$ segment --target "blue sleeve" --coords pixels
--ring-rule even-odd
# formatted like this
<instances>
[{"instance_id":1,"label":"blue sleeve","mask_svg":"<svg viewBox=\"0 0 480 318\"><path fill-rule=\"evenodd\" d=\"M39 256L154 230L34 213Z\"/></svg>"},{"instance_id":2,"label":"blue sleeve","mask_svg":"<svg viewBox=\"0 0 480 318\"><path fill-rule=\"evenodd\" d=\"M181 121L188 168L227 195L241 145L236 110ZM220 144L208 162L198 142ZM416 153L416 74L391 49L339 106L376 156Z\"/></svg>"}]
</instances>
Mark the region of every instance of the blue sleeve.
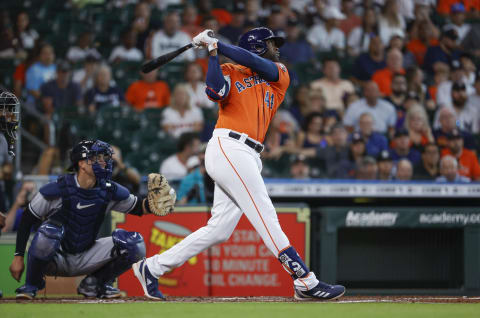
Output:
<instances>
[{"instance_id":1,"label":"blue sleeve","mask_svg":"<svg viewBox=\"0 0 480 318\"><path fill-rule=\"evenodd\" d=\"M207 74L206 79L206 94L212 99L217 101L221 100L228 95L230 87L230 83L225 79L221 70L219 62L218 55L216 56L211 56L209 57Z\"/></svg>"},{"instance_id":2,"label":"blue sleeve","mask_svg":"<svg viewBox=\"0 0 480 318\"><path fill-rule=\"evenodd\" d=\"M264 79L269 82L275 82L279 80L279 73L277 65L273 62L265 58L263 58L244 49L239 47L223 43L219 41L218 44L218 52L231 59L239 64L247 67L251 69L256 73L257 73Z\"/></svg>"}]
</instances>

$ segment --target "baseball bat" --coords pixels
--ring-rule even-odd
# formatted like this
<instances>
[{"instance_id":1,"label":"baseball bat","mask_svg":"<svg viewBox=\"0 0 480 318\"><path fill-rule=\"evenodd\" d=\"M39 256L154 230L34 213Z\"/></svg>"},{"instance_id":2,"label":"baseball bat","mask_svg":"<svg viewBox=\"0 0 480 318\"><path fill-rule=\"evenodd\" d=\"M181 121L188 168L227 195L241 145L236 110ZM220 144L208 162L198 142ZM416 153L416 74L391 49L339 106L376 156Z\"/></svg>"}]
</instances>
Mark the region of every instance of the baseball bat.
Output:
<instances>
[{"instance_id":1,"label":"baseball bat","mask_svg":"<svg viewBox=\"0 0 480 318\"><path fill-rule=\"evenodd\" d=\"M174 51L167 53L149 61L142 65L141 71L144 73L148 73L155 69L160 67L167 63L185 51L195 46L194 45L193 43L188 43L190 44L185 45ZM208 32L208 36L213 37L213 32Z\"/></svg>"}]
</instances>

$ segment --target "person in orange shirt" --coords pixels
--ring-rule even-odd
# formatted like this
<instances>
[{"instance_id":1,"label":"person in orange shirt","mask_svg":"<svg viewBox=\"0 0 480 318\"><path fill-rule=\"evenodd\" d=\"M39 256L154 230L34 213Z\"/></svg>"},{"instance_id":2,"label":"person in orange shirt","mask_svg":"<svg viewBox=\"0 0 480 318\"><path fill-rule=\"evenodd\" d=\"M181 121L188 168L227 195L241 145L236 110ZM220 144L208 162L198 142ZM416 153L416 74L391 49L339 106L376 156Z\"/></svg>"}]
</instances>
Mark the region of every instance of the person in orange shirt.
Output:
<instances>
[{"instance_id":1,"label":"person in orange shirt","mask_svg":"<svg viewBox=\"0 0 480 318\"><path fill-rule=\"evenodd\" d=\"M144 73L140 72L142 79L134 82L128 88L126 94L126 100L138 111L142 111L146 108L158 108L166 106L170 103L170 90L167 83L163 81L157 80L157 69L149 73Z\"/></svg>"},{"instance_id":2,"label":"person in orange shirt","mask_svg":"<svg viewBox=\"0 0 480 318\"><path fill-rule=\"evenodd\" d=\"M158 278L167 272L184 264L187 260L212 246L228 239L244 214L262 239L267 248L293 278L294 296L297 300L323 300L340 298L345 292L345 286L322 283L316 278L315 273L311 272L290 242L280 225L276 211L270 198L261 174L262 166L260 155L264 147L262 143L271 121L283 100L290 82L289 74L285 66L279 62L279 48L284 42L284 38L275 36L270 29L262 27L252 29L241 36L238 47L224 43L208 35L211 30L206 30L192 39L194 45L208 48L209 60L206 82L206 95L219 103L219 118L212 137L208 143L205 154L205 167L207 172L215 182L214 199L211 212L211 217L206 225L191 234L168 250L133 265L134 274L140 282L147 297L155 299L164 299L158 288ZM219 64L218 54L226 56L238 64Z\"/></svg>"},{"instance_id":3,"label":"person in orange shirt","mask_svg":"<svg viewBox=\"0 0 480 318\"><path fill-rule=\"evenodd\" d=\"M405 74L405 70L403 68L403 56L402 52L398 49L394 48L389 50L387 54L386 61L387 66L386 67L375 72L372 77L372 80L377 83L379 89L383 96L387 96L391 95L392 91L391 86L393 75L396 73Z\"/></svg>"},{"instance_id":4,"label":"person in orange shirt","mask_svg":"<svg viewBox=\"0 0 480 318\"><path fill-rule=\"evenodd\" d=\"M433 35L432 25L430 21L425 20L420 22L418 30L418 38L412 38L406 46L408 50L414 54L416 61L418 65L423 65L424 57L428 47L438 45L438 40Z\"/></svg>"},{"instance_id":5,"label":"person in orange shirt","mask_svg":"<svg viewBox=\"0 0 480 318\"><path fill-rule=\"evenodd\" d=\"M454 129L448 136L447 148L442 149L442 157L449 155L454 156L458 161L458 171L460 175L470 178L472 181L476 181L480 180L480 167L478 159L473 151L464 148L464 142L463 137L461 133L458 129Z\"/></svg>"},{"instance_id":6,"label":"person in orange shirt","mask_svg":"<svg viewBox=\"0 0 480 318\"><path fill-rule=\"evenodd\" d=\"M480 0L438 0L437 7L437 12L440 14L445 15L449 15L451 12L451 7L456 4L459 3L463 4L466 12L480 11Z\"/></svg>"}]
</instances>

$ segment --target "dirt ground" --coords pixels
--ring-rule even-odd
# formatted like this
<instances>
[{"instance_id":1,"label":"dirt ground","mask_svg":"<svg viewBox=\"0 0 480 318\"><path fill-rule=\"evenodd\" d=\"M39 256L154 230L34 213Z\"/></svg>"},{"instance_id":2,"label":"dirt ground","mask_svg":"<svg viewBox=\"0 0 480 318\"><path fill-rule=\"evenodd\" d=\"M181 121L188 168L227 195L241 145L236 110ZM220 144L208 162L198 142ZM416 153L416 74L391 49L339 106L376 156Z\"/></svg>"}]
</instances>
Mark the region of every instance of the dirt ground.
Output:
<instances>
[{"instance_id":1,"label":"dirt ground","mask_svg":"<svg viewBox=\"0 0 480 318\"><path fill-rule=\"evenodd\" d=\"M345 303L480 303L480 297L474 297L434 296L345 296L337 300L331 301L322 301L324 302L344 304ZM44 298L39 294L36 299L32 301L18 301L13 298L0 298L0 304L5 303L85 303L122 303L145 302L151 302L152 300L145 297L129 297L109 300L105 299L66 298ZM168 297L166 302L210 303L231 302L302 302L295 300L292 296L291 298L281 297Z\"/></svg>"}]
</instances>

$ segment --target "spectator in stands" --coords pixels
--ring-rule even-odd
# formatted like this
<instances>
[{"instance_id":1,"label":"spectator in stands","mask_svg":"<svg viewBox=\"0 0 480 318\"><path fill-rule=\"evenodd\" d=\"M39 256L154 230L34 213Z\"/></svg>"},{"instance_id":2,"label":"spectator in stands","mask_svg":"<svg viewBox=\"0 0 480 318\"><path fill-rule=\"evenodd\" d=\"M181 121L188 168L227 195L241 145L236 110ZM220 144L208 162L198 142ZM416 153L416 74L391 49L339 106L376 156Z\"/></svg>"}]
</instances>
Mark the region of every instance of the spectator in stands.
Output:
<instances>
[{"instance_id":1,"label":"spectator in stands","mask_svg":"<svg viewBox=\"0 0 480 318\"><path fill-rule=\"evenodd\" d=\"M382 69L375 72L372 77L372 80L376 82L378 86L381 93L385 96L390 96L392 92L391 85L394 74L398 73L405 74L405 71L403 67L403 55L401 51L397 48L393 48L388 51L386 61L386 67Z\"/></svg>"},{"instance_id":2,"label":"spectator in stands","mask_svg":"<svg viewBox=\"0 0 480 318\"><path fill-rule=\"evenodd\" d=\"M295 89L294 94L293 101L291 106L288 110L297 122L297 126L302 126L304 122L304 119L309 112L310 112L309 99L311 92L312 92L307 85L301 85ZM323 94L320 92L317 93L321 96L318 98L323 98Z\"/></svg>"},{"instance_id":3,"label":"spectator in stands","mask_svg":"<svg viewBox=\"0 0 480 318\"><path fill-rule=\"evenodd\" d=\"M358 81L365 82L370 80L375 72L386 67L384 51L384 47L381 41L380 37L376 36L370 39L369 47L368 52L360 54L356 59L354 68L353 75Z\"/></svg>"},{"instance_id":4,"label":"spectator in stands","mask_svg":"<svg viewBox=\"0 0 480 318\"><path fill-rule=\"evenodd\" d=\"M395 73L392 77L391 90L391 94L386 97L385 100L391 103L395 107L397 114L397 122L402 121L402 125L406 111L404 107L404 104L407 99L407 81L406 76L400 73Z\"/></svg>"},{"instance_id":5,"label":"spectator in stands","mask_svg":"<svg viewBox=\"0 0 480 318\"><path fill-rule=\"evenodd\" d=\"M267 16L267 21L266 26L270 29L276 34L284 34L284 33L288 19L286 15L280 6L276 4L275 4L270 7L270 13L268 17Z\"/></svg>"},{"instance_id":6,"label":"spectator in stands","mask_svg":"<svg viewBox=\"0 0 480 318\"><path fill-rule=\"evenodd\" d=\"M378 25L375 10L372 8L366 8L363 15L362 21L362 25L356 27L349 33L347 42L347 46L349 55L353 56L357 56L360 54L368 51L370 43L370 39L378 35Z\"/></svg>"},{"instance_id":7,"label":"spectator in stands","mask_svg":"<svg viewBox=\"0 0 480 318\"><path fill-rule=\"evenodd\" d=\"M418 65L423 65L424 61L424 57L426 53L429 46L438 46L438 39L434 35L433 24L429 20L425 20L421 22L420 21L417 33L417 37L413 38L409 41L407 45L407 49L414 54L416 61Z\"/></svg>"},{"instance_id":8,"label":"spectator in stands","mask_svg":"<svg viewBox=\"0 0 480 318\"><path fill-rule=\"evenodd\" d=\"M202 130L204 121L202 111L197 107L191 105L188 90L185 84L177 84L174 89L173 92L170 105L166 108L162 114L162 129L175 138L179 138L181 134L188 132L199 132Z\"/></svg>"},{"instance_id":9,"label":"spectator in stands","mask_svg":"<svg viewBox=\"0 0 480 318\"><path fill-rule=\"evenodd\" d=\"M224 26L219 30L219 34L229 39L230 43L237 44L239 38L243 33L243 27L245 23L245 3L237 1L234 2L232 14L232 19L230 23Z\"/></svg>"},{"instance_id":10,"label":"spectator in stands","mask_svg":"<svg viewBox=\"0 0 480 318\"><path fill-rule=\"evenodd\" d=\"M361 158L361 159L355 172L355 175L356 179L361 180L375 180L377 179L378 169L377 163L375 159L369 156L368 156Z\"/></svg>"},{"instance_id":11,"label":"spectator in stands","mask_svg":"<svg viewBox=\"0 0 480 318\"><path fill-rule=\"evenodd\" d=\"M466 52L476 57L476 58L480 57L480 23L475 23L477 24L473 24L470 30L465 37L461 44L462 49Z\"/></svg>"},{"instance_id":12,"label":"spectator in stands","mask_svg":"<svg viewBox=\"0 0 480 318\"><path fill-rule=\"evenodd\" d=\"M156 26L154 22L155 21L151 21L151 9L149 4L145 1L140 1L136 4L134 14L133 21L131 25L131 29L137 33L137 40L136 47L144 53L144 57L147 50L146 46L148 37L150 36L153 30Z\"/></svg>"},{"instance_id":13,"label":"spectator in stands","mask_svg":"<svg viewBox=\"0 0 480 318\"><path fill-rule=\"evenodd\" d=\"M344 126L339 123L332 127L330 134L331 144L324 149L318 149L317 156L323 163L325 169L326 177L330 179L345 179L353 177L353 172L351 171L350 156L350 148L348 144L348 135Z\"/></svg>"},{"instance_id":14,"label":"spectator in stands","mask_svg":"<svg viewBox=\"0 0 480 318\"><path fill-rule=\"evenodd\" d=\"M465 92L467 96L473 94L474 92L473 84L470 84L468 80L466 71L463 66L459 60L454 60L451 64L450 80L444 81L438 85L436 96L436 101L439 107L447 106L452 107L453 100L452 89L453 83L457 82L465 84Z\"/></svg>"},{"instance_id":15,"label":"spectator in stands","mask_svg":"<svg viewBox=\"0 0 480 318\"><path fill-rule=\"evenodd\" d=\"M83 107L82 102L81 87L76 83L71 80L71 66L67 61L62 60L57 61L56 70L56 78L45 83L41 87L41 101L44 114L51 119L55 111L60 111L65 108L74 108L78 110Z\"/></svg>"},{"instance_id":16,"label":"spectator in stands","mask_svg":"<svg viewBox=\"0 0 480 318\"><path fill-rule=\"evenodd\" d=\"M395 180L402 181L410 181L412 178L413 170L412 163L407 159L402 159L398 161L397 166Z\"/></svg>"},{"instance_id":17,"label":"spectator in stands","mask_svg":"<svg viewBox=\"0 0 480 318\"><path fill-rule=\"evenodd\" d=\"M167 106L170 102L170 90L168 84L165 82L157 79L157 69L147 73L140 72L141 79L132 83L128 88L125 97L128 103L133 106L136 111L142 111L146 108L159 108Z\"/></svg>"},{"instance_id":18,"label":"spectator in stands","mask_svg":"<svg viewBox=\"0 0 480 318\"><path fill-rule=\"evenodd\" d=\"M356 172L360 166L363 159L366 155L366 149L364 140L361 135L357 131L351 135L351 140L350 138L349 145L348 162L343 168L348 175L349 178L353 178L356 176Z\"/></svg>"},{"instance_id":19,"label":"spectator in stands","mask_svg":"<svg viewBox=\"0 0 480 318\"><path fill-rule=\"evenodd\" d=\"M389 133L389 135L393 134L395 122L396 122L396 115L394 107L388 102L380 98L380 94L376 82L371 81L364 84L364 98L361 99L351 104L350 105L345 114L343 120L344 125L352 132L354 128L358 130L358 123L360 116L364 113L370 113L374 120L374 126L373 130L380 133L385 134Z\"/></svg>"},{"instance_id":20,"label":"spectator in stands","mask_svg":"<svg viewBox=\"0 0 480 318\"><path fill-rule=\"evenodd\" d=\"M294 156L289 169L290 173L290 178L298 180L305 179L309 179L310 177L310 167L306 161L306 157L304 155L300 154Z\"/></svg>"},{"instance_id":21,"label":"spectator in stands","mask_svg":"<svg viewBox=\"0 0 480 318\"><path fill-rule=\"evenodd\" d=\"M407 129L412 147L420 151L426 144L434 142L434 139L431 128L429 124L427 114L425 110L420 104L415 104L410 106L406 114L405 127Z\"/></svg>"},{"instance_id":22,"label":"spectator in stands","mask_svg":"<svg viewBox=\"0 0 480 318\"><path fill-rule=\"evenodd\" d=\"M438 114L439 122L439 128L434 130L434 135L437 145L441 148L447 147L448 143L448 137L457 127L457 119L454 110L448 107L444 107L439 110ZM464 141L464 147L470 150L475 150L475 142L473 136L469 133L463 130L458 129L463 137Z\"/></svg>"},{"instance_id":23,"label":"spectator in stands","mask_svg":"<svg viewBox=\"0 0 480 318\"><path fill-rule=\"evenodd\" d=\"M189 132L181 135L178 140L177 147L178 151L167 158L163 161L160 167L160 173L164 175L168 180L179 180L186 176L188 171L186 165L188 160L191 156L198 155L200 150L201 143L199 137L196 133Z\"/></svg>"},{"instance_id":24,"label":"spectator in stands","mask_svg":"<svg viewBox=\"0 0 480 318\"><path fill-rule=\"evenodd\" d=\"M285 113L280 110L274 116L271 123L264 142L265 149L262 153L262 158L269 159L278 159L285 153L295 153L296 151L294 136L296 126L288 124L284 117Z\"/></svg>"},{"instance_id":25,"label":"spectator in stands","mask_svg":"<svg viewBox=\"0 0 480 318\"><path fill-rule=\"evenodd\" d=\"M383 135L377 132L373 131L373 118L371 114L366 112L360 115L359 122L359 132L365 142L367 155L374 157L377 157L380 152L388 149L388 143L387 138Z\"/></svg>"},{"instance_id":26,"label":"spectator in stands","mask_svg":"<svg viewBox=\"0 0 480 318\"><path fill-rule=\"evenodd\" d=\"M85 93L84 102L90 114L93 115L102 107L107 106L111 106L118 107L125 101L123 93L115 86L111 86L111 70L108 65L103 64L99 68L97 73L95 77L95 83L94 87L89 90Z\"/></svg>"},{"instance_id":27,"label":"spectator in stands","mask_svg":"<svg viewBox=\"0 0 480 318\"><path fill-rule=\"evenodd\" d=\"M393 175L394 165L393 161L388 150L384 150L379 153L379 154L377 158L378 174L378 180L385 180L385 181L393 179Z\"/></svg>"},{"instance_id":28,"label":"spectator in stands","mask_svg":"<svg viewBox=\"0 0 480 318\"><path fill-rule=\"evenodd\" d=\"M261 17L260 14L262 10L260 1L258 0L247 0L245 3L245 21L244 26L249 25L255 26L259 26L260 21ZM242 30L242 33L246 31ZM238 37L237 40L238 42Z\"/></svg>"},{"instance_id":29,"label":"spectator in stands","mask_svg":"<svg viewBox=\"0 0 480 318\"><path fill-rule=\"evenodd\" d=\"M397 49L401 52L403 57L403 61L402 64L404 69L406 69L412 66L416 65L416 62L414 54L407 49L405 40L402 36L398 35L395 35L391 37L388 47L388 51L392 49Z\"/></svg>"},{"instance_id":30,"label":"spectator in stands","mask_svg":"<svg viewBox=\"0 0 480 318\"><path fill-rule=\"evenodd\" d=\"M473 88L468 91L467 89L467 93L470 95L474 93L474 87L476 76L477 67L476 67L473 56L467 53L462 53L460 56L460 63L465 73L465 81L468 88Z\"/></svg>"},{"instance_id":31,"label":"spectator in stands","mask_svg":"<svg viewBox=\"0 0 480 318\"><path fill-rule=\"evenodd\" d=\"M345 19L345 17L336 6L327 6L322 13L325 20L325 24L316 24L308 31L307 40L313 47L315 51L322 52L327 52L333 50L343 51L345 48L345 35L338 27L339 21Z\"/></svg>"},{"instance_id":32,"label":"spectator in stands","mask_svg":"<svg viewBox=\"0 0 480 318\"><path fill-rule=\"evenodd\" d=\"M182 179L177 192L177 200L179 204L203 204L207 202L205 187L206 179L208 176L206 172L204 160L205 155L204 150L199 152L197 156L192 156L187 160L187 164L188 174Z\"/></svg>"},{"instance_id":33,"label":"spectator in stands","mask_svg":"<svg viewBox=\"0 0 480 318\"><path fill-rule=\"evenodd\" d=\"M137 35L132 29L125 31L122 35L122 44L115 47L110 55L109 60L110 63L117 63L127 61L139 62L143 60L143 53L139 49L135 47L137 40Z\"/></svg>"},{"instance_id":34,"label":"spectator in stands","mask_svg":"<svg viewBox=\"0 0 480 318\"><path fill-rule=\"evenodd\" d=\"M26 181L22 183L21 187L16 196L14 202L9 209L6 216L5 222L5 226L1 230L2 233L16 231L20 222L24 210L29 202L37 192L36 185L33 181Z\"/></svg>"},{"instance_id":35,"label":"spectator in stands","mask_svg":"<svg viewBox=\"0 0 480 318\"><path fill-rule=\"evenodd\" d=\"M72 81L80 85L83 94L94 86L95 79L95 75L97 74L100 64L99 65L100 58L93 54L87 54L83 63L83 67L73 71Z\"/></svg>"},{"instance_id":36,"label":"spectator in stands","mask_svg":"<svg viewBox=\"0 0 480 318\"><path fill-rule=\"evenodd\" d=\"M323 72L325 76L322 78L311 82L311 89L318 89L322 90L325 100L325 105L327 110L335 110L342 115L344 111L343 98L345 94L353 93L355 89L353 85L350 81L341 79L340 75L341 73L341 68L339 62L334 58L325 58L323 64Z\"/></svg>"},{"instance_id":37,"label":"spectator in stands","mask_svg":"<svg viewBox=\"0 0 480 318\"><path fill-rule=\"evenodd\" d=\"M323 127L323 118L322 113L316 112L310 112L305 119L305 123L301 131L300 130L297 136L296 145L298 151L310 157L315 156L317 148L325 148L328 144L324 134Z\"/></svg>"},{"instance_id":38,"label":"spectator in stands","mask_svg":"<svg viewBox=\"0 0 480 318\"><path fill-rule=\"evenodd\" d=\"M394 35L399 35L405 38L406 25L403 16L399 12L398 7L397 0L386 0L382 10L382 13L379 18L379 25L380 37L384 45L386 45L390 42L390 38Z\"/></svg>"},{"instance_id":39,"label":"spectator in stands","mask_svg":"<svg viewBox=\"0 0 480 318\"><path fill-rule=\"evenodd\" d=\"M480 112L479 104L480 106L480 69L479 69L476 74L474 83L474 87L475 91L470 95L469 96L467 102L467 106L465 107L476 107Z\"/></svg>"},{"instance_id":40,"label":"spectator in stands","mask_svg":"<svg viewBox=\"0 0 480 318\"><path fill-rule=\"evenodd\" d=\"M452 13L452 10L456 4L460 4L463 5L466 12L472 12L472 13L480 11L480 5L477 1L465 0L438 0L437 3L437 12L442 15L448 15Z\"/></svg>"},{"instance_id":41,"label":"spectator in stands","mask_svg":"<svg viewBox=\"0 0 480 318\"><path fill-rule=\"evenodd\" d=\"M15 58L16 54L16 47L14 31L12 25L9 13L7 10L1 10L0 13L0 58Z\"/></svg>"},{"instance_id":42,"label":"spectator in stands","mask_svg":"<svg viewBox=\"0 0 480 318\"><path fill-rule=\"evenodd\" d=\"M470 133L475 134L479 132L479 128L480 114L478 109L478 105L467 105L468 95L467 97L466 86L463 82L456 82L452 84L451 94L452 100L452 104L448 105L444 105L442 108L446 107L451 108L455 112L457 119L457 127ZM439 115L440 110L438 110L435 117L435 127L438 127L438 123Z\"/></svg>"},{"instance_id":43,"label":"spectator in stands","mask_svg":"<svg viewBox=\"0 0 480 318\"><path fill-rule=\"evenodd\" d=\"M338 27L346 36L350 34L353 29L360 26L362 23L362 18L357 15L355 11L355 0L341 0L341 12L345 15L345 19L341 20Z\"/></svg>"},{"instance_id":44,"label":"spectator in stands","mask_svg":"<svg viewBox=\"0 0 480 318\"><path fill-rule=\"evenodd\" d=\"M457 48L456 40L459 38L455 30L450 29L443 31L439 41L438 45L429 46L425 54L423 68L430 74L434 74L440 66L437 64L440 62L445 64L450 65L452 60L459 60L460 54Z\"/></svg>"},{"instance_id":45,"label":"spectator in stands","mask_svg":"<svg viewBox=\"0 0 480 318\"><path fill-rule=\"evenodd\" d=\"M426 85L424 83L424 73L422 69L417 66L412 66L406 70L406 75L405 75L407 83L407 88L408 94L415 94L418 98L419 103L426 106L425 107L427 111L431 111L435 110L436 106L435 101L431 97ZM392 81L392 93L394 93L394 84Z\"/></svg>"},{"instance_id":46,"label":"spectator in stands","mask_svg":"<svg viewBox=\"0 0 480 318\"><path fill-rule=\"evenodd\" d=\"M114 166L112 174L112 180L124 186L133 194L137 194L140 187L141 177L139 173L135 168L128 165L124 163L121 150L116 146L112 145L114 152L112 158L114 162Z\"/></svg>"},{"instance_id":47,"label":"spectator in stands","mask_svg":"<svg viewBox=\"0 0 480 318\"><path fill-rule=\"evenodd\" d=\"M411 145L408 131L405 129L400 129L395 132L393 142L393 146L390 150L390 154L393 160L397 162L402 159L408 159L414 165L418 164L421 160L421 156L419 152L415 149L411 148Z\"/></svg>"},{"instance_id":48,"label":"spectator in stands","mask_svg":"<svg viewBox=\"0 0 480 318\"><path fill-rule=\"evenodd\" d=\"M185 73L186 87L188 91L190 98L190 103L194 106L201 108L210 108L210 109L215 107L215 103L210 100L205 93L206 83L205 85L203 70L201 66L194 62L192 62L187 65Z\"/></svg>"},{"instance_id":49,"label":"spectator in stands","mask_svg":"<svg viewBox=\"0 0 480 318\"><path fill-rule=\"evenodd\" d=\"M27 98L27 103L34 103L35 99L39 98L41 94L40 92L40 88L42 84L54 78L56 70L55 61L55 54L52 46L48 44L44 44L40 46L39 51L38 62L33 63L27 70L25 80L25 87L28 93Z\"/></svg>"},{"instance_id":50,"label":"spectator in stands","mask_svg":"<svg viewBox=\"0 0 480 318\"><path fill-rule=\"evenodd\" d=\"M465 6L461 3L456 3L451 6L450 15L450 21L452 21L443 27L447 30L450 29L454 29L458 36L457 43L460 44L466 36L469 31L470 31L471 27L470 23L465 23L466 15Z\"/></svg>"},{"instance_id":51,"label":"spectator in stands","mask_svg":"<svg viewBox=\"0 0 480 318\"><path fill-rule=\"evenodd\" d=\"M299 21L297 20L289 19L287 24L286 33L286 39L284 44L280 49L280 55L282 59L291 64L302 63L308 62L314 58L313 50L309 43L305 40L302 34L302 30L299 26Z\"/></svg>"},{"instance_id":52,"label":"spectator in stands","mask_svg":"<svg viewBox=\"0 0 480 318\"><path fill-rule=\"evenodd\" d=\"M79 37L77 42L77 46L70 47L66 55L67 59L73 63L82 62L90 52L90 54L100 55L100 54L93 45L93 35L91 31L87 31L82 33Z\"/></svg>"},{"instance_id":53,"label":"spectator in stands","mask_svg":"<svg viewBox=\"0 0 480 318\"><path fill-rule=\"evenodd\" d=\"M26 58L22 62L16 66L15 71L13 75L13 93L18 97L24 97L24 89L26 82L26 72L29 67L35 62L38 54L39 45L37 44L34 49L28 51Z\"/></svg>"},{"instance_id":54,"label":"spectator in stands","mask_svg":"<svg viewBox=\"0 0 480 318\"><path fill-rule=\"evenodd\" d=\"M39 35L36 30L35 30L30 26L30 22L29 17L27 12L23 11L17 15L15 30L15 37L18 43L18 47L27 50L32 50L34 47L36 42L39 37Z\"/></svg>"},{"instance_id":55,"label":"spectator in stands","mask_svg":"<svg viewBox=\"0 0 480 318\"><path fill-rule=\"evenodd\" d=\"M469 183L471 180L467 177L459 174L458 163L454 156L447 155L441 158L440 165L440 170L441 176L436 178L436 182L446 182L465 183Z\"/></svg>"},{"instance_id":56,"label":"spectator in stands","mask_svg":"<svg viewBox=\"0 0 480 318\"><path fill-rule=\"evenodd\" d=\"M174 11L168 13L163 24L164 26L163 30L158 31L153 34L150 45L150 50L147 55L148 58L156 57L167 53L179 48L192 41L192 38L184 32L179 29L181 27L179 14ZM172 61L178 62L187 61L193 61L195 58L194 50L188 50L176 58Z\"/></svg>"},{"instance_id":57,"label":"spectator in stands","mask_svg":"<svg viewBox=\"0 0 480 318\"><path fill-rule=\"evenodd\" d=\"M196 7L193 5L189 4L188 3L183 10L182 17L182 25L181 30L187 34L192 38L198 34L199 33L203 31L203 29L197 24L197 20L199 19L198 15L198 11Z\"/></svg>"},{"instance_id":58,"label":"spectator in stands","mask_svg":"<svg viewBox=\"0 0 480 318\"><path fill-rule=\"evenodd\" d=\"M427 143L422 149L421 161L414 167L413 179L418 180L436 180L440 175L439 164L440 156L440 152L438 146L434 143Z\"/></svg>"},{"instance_id":59,"label":"spectator in stands","mask_svg":"<svg viewBox=\"0 0 480 318\"><path fill-rule=\"evenodd\" d=\"M480 178L480 166L477 158L474 152L464 148L464 142L463 137L458 129L454 129L448 138L447 148L444 148L441 152L441 156L451 155L455 157L458 161L458 171L460 175L470 178L473 181L478 181Z\"/></svg>"}]
</instances>

